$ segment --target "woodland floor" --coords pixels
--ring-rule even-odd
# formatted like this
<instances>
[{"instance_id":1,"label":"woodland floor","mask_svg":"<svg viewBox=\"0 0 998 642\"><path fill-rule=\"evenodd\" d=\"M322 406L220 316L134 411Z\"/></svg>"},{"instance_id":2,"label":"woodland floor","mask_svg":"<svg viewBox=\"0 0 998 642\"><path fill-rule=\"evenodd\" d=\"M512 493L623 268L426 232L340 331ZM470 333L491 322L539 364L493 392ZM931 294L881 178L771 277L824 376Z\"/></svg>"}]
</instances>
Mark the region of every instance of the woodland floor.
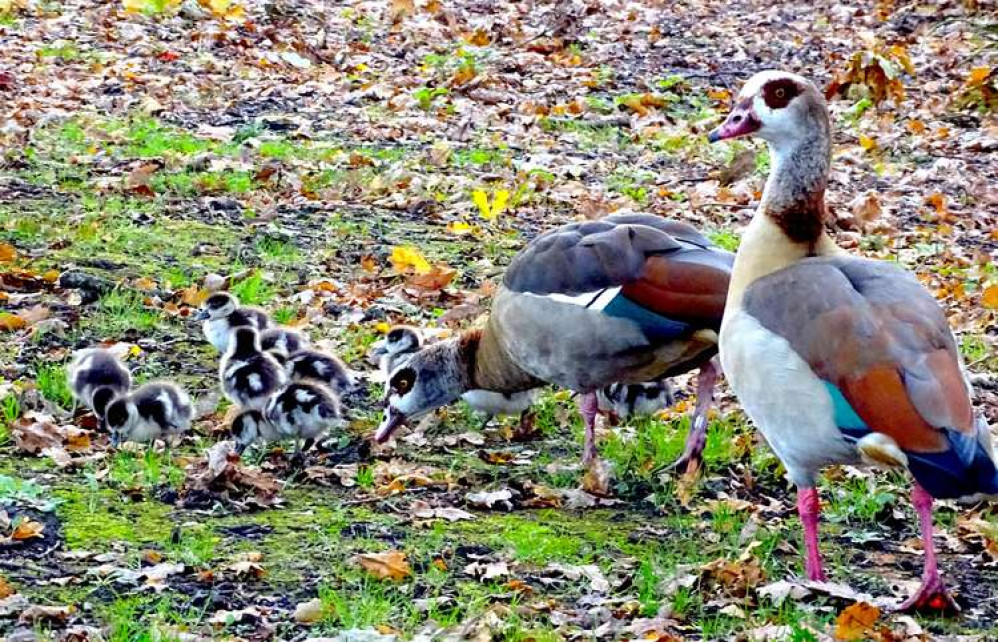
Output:
<instances>
[{"instance_id":1,"label":"woodland floor","mask_svg":"<svg viewBox=\"0 0 998 642\"><path fill-rule=\"evenodd\" d=\"M998 634L998 514L993 507L942 505L936 513L941 566L965 611L957 618L906 617L857 605L904 597L919 577L921 548L904 478L846 468L831 469L822 485L824 550L836 589L803 587L794 497L775 458L759 443L723 385L700 481L681 480L665 468L681 450L692 386L682 379L683 401L659 418L639 420L606 434L600 450L614 469L609 499L580 492L581 427L567 392L548 391L528 435L506 420L486 427L459 403L382 449L366 440L378 420L378 383L346 400L351 426L295 467L280 449L208 466L205 451L225 436L225 408L215 392L217 357L188 316L204 295L205 274L221 274L240 297L301 328L365 372L367 347L392 323L405 321L452 331L476 322L509 258L535 235L567 220L630 208L688 220L732 250L754 207L767 170L766 150L750 143L709 146L703 134L721 119L743 79L766 67L794 69L824 86L860 51L875 52L860 67L895 70L906 94L868 74L869 85L892 93L878 105L858 87L833 100L836 152L829 196L838 240L858 253L900 261L943 300L978 388L977 406L997 426L998 128L994 112L998 22L988 2L656 2L318 1L228 2L0 0L0 582L0 636L17 639L142 641L203 638L388 640L753 639L994 639ZM73 349L118 342L138 379L175 378L199 398L203 415L179 448L113 450L88 416L71 410L62 369ZM416 275L422 257L436 268Z\"/></svg>"}]
</instances>

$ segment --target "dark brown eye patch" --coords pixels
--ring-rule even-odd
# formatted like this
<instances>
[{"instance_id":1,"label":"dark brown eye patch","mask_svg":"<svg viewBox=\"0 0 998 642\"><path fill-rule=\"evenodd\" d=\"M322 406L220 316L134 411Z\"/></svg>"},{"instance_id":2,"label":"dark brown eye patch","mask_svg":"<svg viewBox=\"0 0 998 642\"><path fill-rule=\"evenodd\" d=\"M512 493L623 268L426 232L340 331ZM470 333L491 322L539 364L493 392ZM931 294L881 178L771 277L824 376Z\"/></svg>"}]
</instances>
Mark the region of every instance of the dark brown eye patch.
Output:
<instances>
[{"instance_id":1,"label":"dark brown eye patch","mask_svg":"<svg viewBox=\"0 0 998 642\"><path fill-rule=\"evenodd\" d=\"M772 109L779 109L784 108L797 96L802 92L797 83L788 78L781 78L769 82L764 85L762 91L764 100L767 106Z\"/></svg>"},{"instance_id":2,"label":"dark brown eye patch","mask_svg":"<svg viewBox=\"0 0 998 642\"><path fill-rule=\"evenodd\" d=\"M390 384L392 389L399 394L406 394L412 387L415 380L415 374L413 370L409 368L406 368L396 374L392 379Z\"/></svg>"}]
</instances>

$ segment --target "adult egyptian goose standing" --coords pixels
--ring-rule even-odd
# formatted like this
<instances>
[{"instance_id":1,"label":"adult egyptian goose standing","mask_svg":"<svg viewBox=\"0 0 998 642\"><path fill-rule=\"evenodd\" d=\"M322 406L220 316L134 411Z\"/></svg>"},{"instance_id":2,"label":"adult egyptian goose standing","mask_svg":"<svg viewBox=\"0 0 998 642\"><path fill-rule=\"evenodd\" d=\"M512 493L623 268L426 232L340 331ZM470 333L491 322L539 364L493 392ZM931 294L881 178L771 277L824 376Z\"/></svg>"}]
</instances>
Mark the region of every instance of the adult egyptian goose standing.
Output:
<instances>
[{"instance_id":1,"label":"adult egyptian goose standing","mask_svg":"<svg viewBox=\"0 0 998 642\"><path fill-rule=\"evenodd\" d=\"M975 422L969 392L954 340L941 307L911 274L890 263L850 256L834 244L823 225L831 149L830 122L824 97L808 80L793 74L767 70L749 79L724 124L709 135L711 141L754 135L768 142L772 168L757 212L742 237L733 272L720 337L721 358L726 377L746 411L783 463L798 489L798 509L804 528L808 579L824 580L817 535L819 503L815 487L816 477L825 464L863 462L907 467L915 479L912 496L924 538L925 567L920 588L902 608L956 608L938 573L932 537L932 498L967 498L998 492L998 480L989 435L983 422Z\"/></svg>"},{"instance_id":2,"label":"adult egyptian goose standing","mask_svg":"<svg viewBox=\"0 0 998 642\"><path fill-rule=\"evenodd\" d=\"M585 423L584 461L588 465L597 462L593 424L597 413L596 390L615 382L639 383L679 374L700 367L710 374L733 256L715 247L690 226L647 214L621 214L594 221L568 224L539 236L514 258L494 298L487 326L425 348L398 366L389 377L385 416L374 437L383 442L397 426L454 400L471 389L505 392L527 391L549 382L582 393L580 407ZM706 430L706 406L697 409L698 417L686 443L703 446L697 430ZM713 383L713 375L701 376L701 382Z\"/></svg>"}]
</instances>

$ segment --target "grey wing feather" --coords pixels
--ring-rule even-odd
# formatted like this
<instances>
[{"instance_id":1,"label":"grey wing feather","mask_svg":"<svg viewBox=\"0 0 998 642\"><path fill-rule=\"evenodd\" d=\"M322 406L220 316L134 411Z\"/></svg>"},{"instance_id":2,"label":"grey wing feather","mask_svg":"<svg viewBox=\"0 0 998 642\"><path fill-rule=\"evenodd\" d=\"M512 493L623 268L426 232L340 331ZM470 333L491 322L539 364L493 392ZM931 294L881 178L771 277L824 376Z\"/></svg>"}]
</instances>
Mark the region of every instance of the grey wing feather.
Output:
<instances>
[{"instance_id":1,"label":"grey wing feather","mask_svg":"<svg viewBox=\"0 0 998 642\"><path fill-rule=\"evenodd\" d=\"M712 247L710 243L690 226L647 214L625 214L594 221L568 224L539 236L515 257L505 275L504 285L510 290L544 295L554 293L572 295L595 291L632 282L640 278L648 256L678 251L691 245L699 247Z\"/></svg>"}]
</instances>

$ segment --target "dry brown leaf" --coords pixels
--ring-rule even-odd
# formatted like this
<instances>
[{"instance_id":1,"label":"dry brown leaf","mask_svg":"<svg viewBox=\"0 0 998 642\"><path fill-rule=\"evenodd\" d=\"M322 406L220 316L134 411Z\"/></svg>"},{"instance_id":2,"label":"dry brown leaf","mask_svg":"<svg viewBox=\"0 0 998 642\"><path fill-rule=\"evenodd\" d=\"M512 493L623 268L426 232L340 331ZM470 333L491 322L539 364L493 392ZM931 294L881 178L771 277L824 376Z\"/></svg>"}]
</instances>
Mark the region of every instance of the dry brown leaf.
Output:
<instances>
[{"instance_id":1,"label":"dry brown leaf","mask_svg":"<svg viewBox=\"0 0 998 642\"><path fill-rule=\"evenodd\" d=\"M397 550L392 550L381 553L357 555L360 565L377 579L389 579L395 581L399 581L411 576L412 572L404 554Z\"/></svg>"},{"instance_id":2,"label":"dry brown leaf","mask_svg":"<svg viewBox=\"0 0 998 642\"><path fill-rule=\"evenodd\" d=\"M864 602L856 602L844 609L839 615L836 621L835 632L836 639L850 641L867 639L867 634L880 616L880 608Z\"/></svg>"},{"instance_id":3,"label":"dry brown leaf","mask_svg":"<svg viewBox=\"0 0 998 642\"><path fill-rule=\"evenodd\" d=\"M45 528L45 524L29 519L23 519L15 528L11 535L11 540L20 541L36 538L40 538L44 537L43 532Z\"/></svg>"},{"instance_id":4,"label":"dry brown leaf","mask_svg":"<svg viewBox=\"0 0 998 642\"><path fill-rule=\"evenodd\" d=\"M432 266L432 268L429 273L424 274L418 273L408 276L406 280L407 285L425 291L435 291L440 290L447 286L453 279L457 272L456 270L445 265L437 264Z\"/></svg>"}]
</instances>

